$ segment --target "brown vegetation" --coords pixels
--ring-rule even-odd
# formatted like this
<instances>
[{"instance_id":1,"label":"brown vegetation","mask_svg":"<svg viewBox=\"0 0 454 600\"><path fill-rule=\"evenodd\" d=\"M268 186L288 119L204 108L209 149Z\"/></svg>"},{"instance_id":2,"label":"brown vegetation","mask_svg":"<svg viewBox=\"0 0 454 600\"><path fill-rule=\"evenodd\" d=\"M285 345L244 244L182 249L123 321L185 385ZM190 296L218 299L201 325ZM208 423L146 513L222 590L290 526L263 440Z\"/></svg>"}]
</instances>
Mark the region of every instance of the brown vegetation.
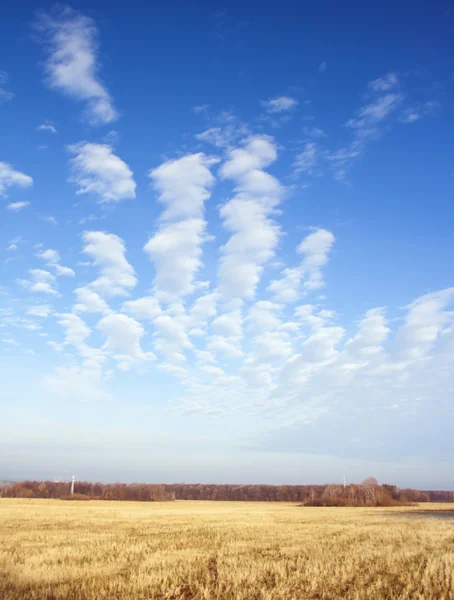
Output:
<instances>
[{"instance_id":1,"label":"brown vegetation","mask_svg":"<svg viewBox=\"0 0 454 600\"><path fill-rule=\"evenodd\" d=\"M168 486L153 484L108 484L85 482L76 482L74 496L70 495L71 484L67 482L37 481L21 481L14 484L0 491L0 497L19 498L72 499L122 500L127 501L159 501L174 500L173 492L164 489Z\"/></svg>"},{"instance_id":2,"label":"brown vegetation","mask_svg":"<svg viewBox=\"0 0 454 600\"><path fill-rule=\"evenodd\" d=\"M85 502L65 503L53 500L3 499L0 504L0 599L5 600L227 600L451 600L454 596L454 541L451 523L432 519L396 518L392 515L410 513L419 508L314 508L303 510L286 503L167 502L163 503ZM429 511L438 505L426 505Z\"/></svg>"},{"instance_id":3,"label":"brown vegetation","mask_svg":"<svg viewBox=\"0 0 454 600\"><path fill-rule=\"evenodd\" d=\"M283 485L279 486L265 485L180 484L163 485L153 484L107 484L76 481L75 492L91 499L137 501L192 500L240 501L282 502L293 502L311 506L389 506L412 502L425 502L429 500L428 494L409 489L402 490L392 485L379 485L372 477L360 484L343 485ZM71 484L67 482L35 481L22 481L0 491L0 496L14 498L45 498L50 499L65 498L69 495Z\"/></svg>"}]
</instances>

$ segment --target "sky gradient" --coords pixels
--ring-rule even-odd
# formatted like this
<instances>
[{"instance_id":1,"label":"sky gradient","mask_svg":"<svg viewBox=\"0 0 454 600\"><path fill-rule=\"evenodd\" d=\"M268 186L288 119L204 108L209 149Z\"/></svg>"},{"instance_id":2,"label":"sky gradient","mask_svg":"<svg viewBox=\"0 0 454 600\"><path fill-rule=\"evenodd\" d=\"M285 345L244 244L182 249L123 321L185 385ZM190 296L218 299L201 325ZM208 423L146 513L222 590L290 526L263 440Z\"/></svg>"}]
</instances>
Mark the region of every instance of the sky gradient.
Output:
<instances>
[{"instance_id":1,"label":"sky gradient","mask_svg":"<svg viewBox=\"0 0 454 600\"><path fill-rule=\"evenodd\" d=\"M255 483L329 483L375 476L379 481L423 488L453 488L454 300L453 174L454 13L448 4L385 3L379 7L322 1L312 6L285 1L278 4L169 2L157 11L138 2L61 5L25 1L0 9L0 112L0 478L70 478L111 481Z\"/></svg>"}]
</instances>

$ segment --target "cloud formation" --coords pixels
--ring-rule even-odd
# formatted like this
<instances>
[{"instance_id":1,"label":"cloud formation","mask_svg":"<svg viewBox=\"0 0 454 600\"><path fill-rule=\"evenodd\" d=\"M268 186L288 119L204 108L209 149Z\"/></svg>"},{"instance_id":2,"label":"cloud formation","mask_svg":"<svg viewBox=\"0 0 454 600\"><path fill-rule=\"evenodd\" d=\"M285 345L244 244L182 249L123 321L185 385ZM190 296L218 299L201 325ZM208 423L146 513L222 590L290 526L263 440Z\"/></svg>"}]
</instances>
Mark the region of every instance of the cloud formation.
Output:
<instances>
[{"instance_id":1,"label":"cloud formation","mask_svg":"<svg viewBox=\"0 0 454 600\"><path fill-rule=\"evenodd\" d=\"M11 164L0 161L0 196L6 196L6 192L8 188L15 187L22 188L22 189L30 187L33 183L33 179L29 176L21 172L14 169Z\"/></svg>"},{"instance_id":2,"label":"cloud formation","mask_svg":"<svg viewBox=\"0 0 454 600\"><path fill-rule=\"evenodd\" d=\"M12 99L14 95L8 88L8 74L4 71L0 71L0 104L8 101Z\"/></svg>"},{"instance_id":3,"label":"cloud formation","mask_svg":"<svg viewBox=\"0 0 454 600\"><path fill-rule=\"evenodd\" d=\"M92 194L98 197L97 203L117 203L123 200L135 198L136 183L133 178L133 174L128 165L113 152L113 148L107 144L81 142L68 147L69 152L74 156L70 160L71 175L69 181L77 186L77 194Z\"/></svg>"},{"instance_id":4,"label":"cloud formation","mask_svg":"<svg viewBox=\"0 0 454 600\"><path fill-rule=\"evenodd\" d=\"M7 205L7 209L12 212L18 212L28 207L31 203L28 201L18 201L16 202L12 202Z\"/></svg>"},{"instance_id":5,"label":"cloud formation","mask_svg":"<svg viewBox=\"0 0 454 600\"><path fill-rule=\"evenodd\" d=\"M127 295L131 289L135 287L137 280L134 269L129 263L125 257L126 249L123 240L118 236L114 234L97 231L85 231L82 236L84 243L83 252L89 256L93 261L93 266L99 267L100 273L99 277L89 284L89 288L101 295L109 296Z\"/></svg>"},{"instance_id":6,"label":"cloud formation","mask_svg":"<svg viewBox=\"0 0 454 600\"><path fill-rule=\"evenodd\" d=\"M57 130L55 126L51 124L47 123L44 123L37 126L37 131L42 131L49 132L54 134L57 133Z\"/></svg>"},{"instance_id":7,"label":"cloud formation","mask_svg":"<svg viewBox=\"0 0 454 600\"><path fill-rule=\"evenodd\" d=\"M111 123L117 119L118 115L109 92L99 79L98 74L100 67L98 54L97 29L93 20L68 7L57 8L52 12L40 12L35 23L35 28L39 33L46 52L46 60L45 64L46 80L49 86L69 96L86 103L85 116L92 125Z\"/></svg>"},{"instance_id":8,"label":"cloud formation","mask_svg":"<svg viewBox=\"0 0 454 600\"><path fill-rule=\"evenodd\" d=\"M150 171L149 176L158 195L157 200L165 207L159 219L159 229L145 244L144 249L154 264L156 272L153 287L158 298L168 300L189 294L193 291L195 277L201 265L202 244L206 239L206 222L204 218L204 204L211 194L211 190L215 180L210 169L218 160L200 153L183 156L178 159L168 161Z\"/></svg>"},{"instance_id":9,"label":"cloud formation","mask_svg":"<svg viewBox=\"0 0 454 600\"><path fill-rule=\"evenodd\" d=\"M267 113L272 114L287 112L293 109L297 106L298 102L296 99L288 96L279 96L262 102L262 105L265 109Z\"/></svg>"},{"instance_id":10,"label":"cloud formation","mask_svg":"<svg viewBox=\"0 0 454 600\"><path fill-rule=\"evenodd\" d=\"M57 276L75 276L74 270L68 267L61 265L61 258L59 252L55 250L51 249L46 249L38 252L37 256L45 261L46 265L54 269Z\"/></svg>"}]
</instances>

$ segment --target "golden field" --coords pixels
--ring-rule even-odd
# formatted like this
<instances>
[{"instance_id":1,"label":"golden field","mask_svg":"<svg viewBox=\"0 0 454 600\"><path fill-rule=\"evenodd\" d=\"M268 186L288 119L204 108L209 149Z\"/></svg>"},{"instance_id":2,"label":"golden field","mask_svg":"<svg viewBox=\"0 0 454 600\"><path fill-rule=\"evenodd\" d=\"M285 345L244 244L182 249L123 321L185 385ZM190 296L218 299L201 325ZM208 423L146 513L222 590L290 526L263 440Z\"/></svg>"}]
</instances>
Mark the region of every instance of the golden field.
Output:
<instances>
[{"instance_id":1,"label":"golden field","mask_svg":"<svg viewBox=\"0 0 454 600\"><path fill-rule=\"evenodd\" d=\"M454 596L454 521L393 517L392 513L426 509L453 509L453 505L429 505L407 508L302 508L283 503L197 502L142 503L122 502L0 499L0 599L5 600L130 600L163 599L169 600L212 599L226 600L379 599L452 600Z\"/></svg>"}]
</instances>

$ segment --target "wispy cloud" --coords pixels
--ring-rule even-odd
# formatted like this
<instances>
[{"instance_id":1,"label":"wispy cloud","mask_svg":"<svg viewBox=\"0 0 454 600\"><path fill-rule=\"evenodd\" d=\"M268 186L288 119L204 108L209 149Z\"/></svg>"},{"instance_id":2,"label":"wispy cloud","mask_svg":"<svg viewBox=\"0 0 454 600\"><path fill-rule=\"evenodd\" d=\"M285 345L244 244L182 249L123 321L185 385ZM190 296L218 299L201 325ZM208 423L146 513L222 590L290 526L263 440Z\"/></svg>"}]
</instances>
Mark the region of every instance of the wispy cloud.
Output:
<instances>
[{"instance_id":1,"label":"wispy cloud","mask_svg":"<svg viewBox=\"0 0 454 600\"><path fill-rule=\"evenodd\" d=\"M362 138L376 135L378 132L378 126L384 121L397 109L403 98L403 95L399 93L389 93L379 96L360 108L356 117L348 120L346 125L356 130L358 137Z\"/></svg>"},{"instance_id":2,"label":"wispy cloud","mask_svg":"<svg viewBox=\"0 0 454 600\"><path fill-rule=\"evenodd\" d=\"M295 158L293 165L295 173L303 173L312 174L315 170L319 164L320 160L320 152L318 146L316 142L306 142L303 151L298 154Z\"/></svg>"},{"instance_id":3,"label":"wispy cloud","mask_svg":"<svg viewBox=\"0 0 454 600\"><path fill-rule=\"evenodd\" d=\"M75 156L70 161L71 178L68 180L78 186L77 194L93 194L99 198L98 203L117 203L123 200L135 198L136 184L131 170L125 162L113 153L113 149L110 145L84 142L68 146L69 152Z\"/></svg>"},{"instance_id":4,"label":"wispy cloud","mask_svg":"<svg viewBox=\"0 0 454 600\"><path fill-rule=\"evenodd\" d=\"M411 106L405 108L401 113L398 118L399 121L403 123L408 124L414 123L428 116L433 116L436 112L439 107L438 102L434 101L430 101L422 103L416 103Z\"/></svg>"},{"instance_id":5,"label":"wispy cloud","mask_svg":"<svg viewBox=\"0 0 454 600\"><path fill-rule=\"evenodd\" d=\"M267 113L272 114L287 112L293 109L297 106L298 102L296 99L288 96L280 96L262 102L262 105L265 109Z\"/></svg>"},{"instance_id":6,"label":"wispy cloud","mask_svg":"<svg viewBox=\"0 0 454 600\"><path fill-rule=\"evenodd\" d=\"M318 68L319 72L325 72L327 69L327 63L326 61L322 61L319 66Z\"/></svg>"},{"instance_id":7,"label":"wispy cloud","mask_svg":"<svg viewBox=\"0 0 454 600\"><path fill-rule=\"evenodd\" d=\"M55 126L51 124L47 123L44 123L37 126L37 131L42 131L49 132L54 134L57 133L57 130Z\"/></svg>"},{"instance_id":8,"label":"wispy cloud","mask_svg":"<svg viewBox=\"0 0 454 600\"><path fill-rule=\"evenodd\" d=\"M7 209L13 212L18 212L31 205L29 201L18 201L16 202L12 202L7 205Z\"/></svg>"},{"instance_id":9,"label":"wispy cloud","mask_svg":"<svg viewBox=\"0 0 454 600\"><path fill-rule=\"evenodd\" d=\"M98 52L98 33L94 20L68 7L58 7L52 12L40 11L34 27L39 33L47 55L45 66L47 77L47 82L50 86L78 100L86 102L85 116L91 124L111 123L117 119L118 115L109 92L99 79L98 74L100 67Z\"/></svg>"},{"instance_id":10,"label":"wispy cloud","mask_svg":"<svg viewBox=\"0 0 454 600\"><path fill-rule=\"evenodd\" d=\"M9 80L7 73L4 71L0 71L0 105L2 102L6 102L10 100L14 97L13 93L7 89L8 83L8 78Z\"/></svg>"},{"instance_id":11,"label":"wispy cloud","mask_svg":"<svg viewBox=\"0 0 454 600\"><path fill-rule=\"evenodd\" d=\"M30 316L42 318L45 318L52 314L53 310L52 306L48 304L41 304L39 305L34 305L27 309L26 314Z\"/></svg>"},{"instance_id":12,"label":"wispy cloud","mask_svg":"<svg viewBox=\"0 0 454 600\"><path fill-rule=\"evenodd\" d=\"M26 188L30 187L33 183L33 179L29 176L21 172L14 169L11 164L4 162L0 162L0 196L5 196L7 189L13 187Z\"/></svg>"},{"instance_id":13,"label":"wispy cloud","mask_svg":"<svg viewBox=\"0 0 454 600\"><path fill-rule=\"evenodd\" d=\"M369 82L368 86L371 91L379 93L388 92L389 90L397 88L399 84L399 80L396 73L391 72L382 77L380 77L374 80Z\"/></svg>"},{"instance_id":14,"label":"wispy cloud","mask_svg":"<svg viewBox=\"0 0 454 600\"><path fill-rule=\"evenodd\" d=\"M298 174L302 173L308 176L320 176L322 172L329 173L338 181L348 183L348 173L355 159L363 153L370 142L377 139L396 122L410 123L417 121L426 110L424 105L406 106L406 95L402 90L402 86L397 74L391 72L368 83L366 97L367 102L360 107L352 118L348 119L344 126L351 131L351 139L336 148L329 147L325 133L321 128L305 126L302 131L312 140L304 141L303 151L296 155L293 165L294 172ZM431 103L426 103L429 112Z\"/></svg>"},{"instance_id":15,"label":"wispy cloud","mask_svg":"<svg viewBox=\"0 0 454 600\"><path fill-rule=\"evenodd\" d=\"M197 115L204 114L206 113L209 107L209 105L208 104L205 104L201 105L196 105L192 107L192 111Z\"/></svg>"},{"instance_id":16,"label":"wispy cloud","mask_svg":"<svg viewBox=\"0 0 454 600\"><path fill-rule=\"evenodd\" d=\"M304 126L303 129L304 134L311 138L316 139L318 139L326 137L326 134L324 130L318 127L314 126L312 127L308 126Z\"/></svg>"}]
</instances>

